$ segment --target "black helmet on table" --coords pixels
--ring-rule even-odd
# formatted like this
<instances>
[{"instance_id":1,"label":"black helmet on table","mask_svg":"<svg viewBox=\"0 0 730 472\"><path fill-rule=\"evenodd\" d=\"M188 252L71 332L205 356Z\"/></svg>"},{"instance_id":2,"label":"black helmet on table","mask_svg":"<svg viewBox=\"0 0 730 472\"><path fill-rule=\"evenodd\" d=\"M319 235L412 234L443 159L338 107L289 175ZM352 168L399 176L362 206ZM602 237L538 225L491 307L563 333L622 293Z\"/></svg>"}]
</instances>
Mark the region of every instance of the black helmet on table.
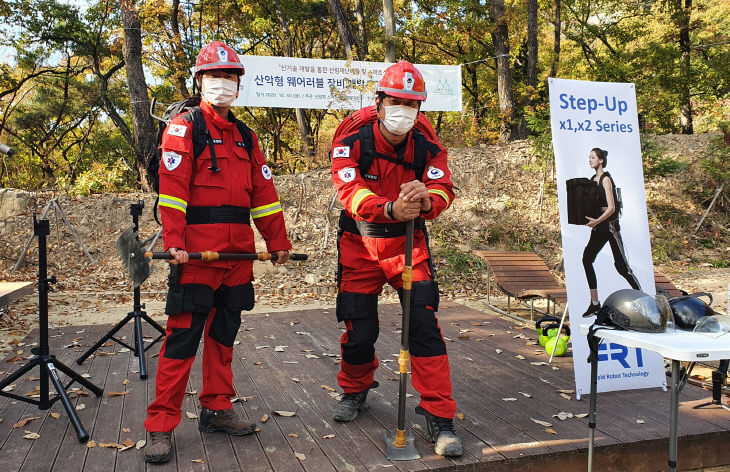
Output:
<instances>
[{"instance_id":1,"label":"black helmet on table","mask_svg":"<svg viewBox=\"0 0 730 472\"><path fill-rule=\"evenodd\" d=\"M711 307L703 301L697 298L701 296L708 296L711 304L712 302L712 296L707 293L702 292L676 297L669 298L668 302L671 308L675 325L678 329L687 330L693 330L699 321L704 317L711 316L715 314Z\"/></svg>"},{"instance_id":2,"label":"black helmet on table","mask_svg":"<svg viewBox=\"0 0 730 472\"><path fill-rule=\"evenodd\" d=\"M651 333L657 333L666 332L668 322L671 317L671 310L665 297L658 295L656 299L641 291L632 289L622 289L613 293L606 298L601 309L598 313L595 324L615 327L628 330Z\"/></svg>"}]
</instances>

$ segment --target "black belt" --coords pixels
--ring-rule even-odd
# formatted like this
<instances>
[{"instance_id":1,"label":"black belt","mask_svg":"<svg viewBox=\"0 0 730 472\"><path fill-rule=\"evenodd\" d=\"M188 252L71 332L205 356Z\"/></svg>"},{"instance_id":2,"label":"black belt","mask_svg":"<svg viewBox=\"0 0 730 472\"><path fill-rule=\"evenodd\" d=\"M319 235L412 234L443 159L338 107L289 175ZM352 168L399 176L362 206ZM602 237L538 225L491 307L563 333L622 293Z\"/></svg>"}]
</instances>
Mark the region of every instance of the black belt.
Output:
<instances>
[{"instance_id":1,"label":"black belt","mask_svg":"<svg viewBox=\"0 0 730 472\"><path fill-rule=\"evenodd\" d=\"M364 221L356 220L351 217L343 210L340 214L339 226L342 231L349 232L357 235L375 238L388 238L404 236L406 233L406 222L382 223L373 223ZM425 222L423 218L417 218L415 221L414 229L425 229Z\"/></svg>"},{"instance_id":2,"label":"black belt","mask_svg":"<svg viewBox=\"0 0 730 472\"><path fill-rule=\"evenodd\" d=\"M187 208L186 217L186 222L190 225L201 224L224 223L240 223L250 225L250 208L228 205L221 206L192 206Z\"/></svg>"}]
</instances>

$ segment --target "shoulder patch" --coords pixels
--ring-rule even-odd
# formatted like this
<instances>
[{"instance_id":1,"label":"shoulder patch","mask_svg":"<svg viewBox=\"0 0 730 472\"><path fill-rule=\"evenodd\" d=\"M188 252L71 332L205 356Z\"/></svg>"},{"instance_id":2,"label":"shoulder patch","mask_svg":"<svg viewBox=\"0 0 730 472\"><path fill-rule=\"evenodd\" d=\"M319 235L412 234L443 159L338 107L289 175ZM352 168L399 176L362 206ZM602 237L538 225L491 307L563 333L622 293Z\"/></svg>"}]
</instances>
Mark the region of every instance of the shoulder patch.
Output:
<instances>
[{"instance_id":1,"label":"shoulder patch","mask_svg":"<svg viewBox=\"0 0 730 472\"><path fill-rule=\"evenodd\" d=\"M263 176L266 180L270 180L272 178L272 174L271 170L268 165L264 165L261 167L261 171Z\"/></svg>"},{"instance_id":2,"label":"shoulder patch","mask_svg":"<svg viewBox=\"0 0 730 472\"><path fill-rule=\"evenodd\" d=\"M183 125L179 124L169 124L167 134L180 137L185 137L186 131L187 131L187 127Z\"/></svg>"},{"instance_id":3,"label":"shoulder patch","mask_svg":"<svg viewBox=\"0 0 730 472\"><path fill-rule=\"evenodd\" d=\"M433 166L429 166L427 174L430 179L435 180L442 178L445 174L444 174L443 170Z\"/></svg>"},{"instance_id":4,"label":"shoulder patch","mask_svg":"<svg viewBox=\"0 0 730 472\"><path fill-rule=\"evenodd\" d=\"M333 158L345 158L350 156L350 147L346 146L343 146L339 147L335 147L332 152Z\"/></svg>"},{"instance_id":5,"label":"shoulder patch","mask_svg":"<svg viewBox=\"0 0 730 472\"><path fill-rule=\"evenodd\" d=\"M346 167L338 171L338 175L341 180L346 183L351 181L355 179L356 175L356 172L354 168L350 167Z\"/></svg>"},{"instance_id":6,"label":"shoulder patch","mask_svg":"<svg viewBox=\"0 0 730 472\"><path fill-rule=\"evenodd\" d=\"M162 153L162 160L165 166L168 171L172 171L178 167L182 159L181 155L171 151L167 151Z\"/></svg>"}]
</instances>

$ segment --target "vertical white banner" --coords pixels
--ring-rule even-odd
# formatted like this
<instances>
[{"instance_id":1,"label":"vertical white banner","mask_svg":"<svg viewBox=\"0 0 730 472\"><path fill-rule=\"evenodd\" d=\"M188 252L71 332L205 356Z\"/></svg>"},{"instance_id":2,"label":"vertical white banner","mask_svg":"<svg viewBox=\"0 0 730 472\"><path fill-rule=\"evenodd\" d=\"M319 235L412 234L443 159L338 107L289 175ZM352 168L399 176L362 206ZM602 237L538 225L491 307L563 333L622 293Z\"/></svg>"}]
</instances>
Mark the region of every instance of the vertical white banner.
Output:
<instances>
[{"instance_id":1,"label":"vertical white banner","mask_svg":"<svg viewBox=\"0 0 730 472\"><path fill-rule=\"evenodd\" d=\"M590 365L587 361L589 350L586 337L578 334L578 325L593 323L595 316L583 317L591 302L590 273L595 273L595 289L601 303L613 292L638 284L643 292L655 296L655 290L643 174L635 90L631 83L604 83L550 78L549 85L551 124L555 159L565 273L571 326L573 326L572 345L577 396L590 393ZM630 348L614 343L602 343L599 349L598 376L598 392L666 386L663 357L653 352ZM607 152L603 171L609 173L623 207L619 217L613 216L603 221L593 229L585 223L592 221L582 215L588 206L585 198L579 198L581 187L595 183L596 169L589 162L589 155L596 148ZM602 201L593 217L597 219L605 205Z\"/></svg>"}]
</instances>

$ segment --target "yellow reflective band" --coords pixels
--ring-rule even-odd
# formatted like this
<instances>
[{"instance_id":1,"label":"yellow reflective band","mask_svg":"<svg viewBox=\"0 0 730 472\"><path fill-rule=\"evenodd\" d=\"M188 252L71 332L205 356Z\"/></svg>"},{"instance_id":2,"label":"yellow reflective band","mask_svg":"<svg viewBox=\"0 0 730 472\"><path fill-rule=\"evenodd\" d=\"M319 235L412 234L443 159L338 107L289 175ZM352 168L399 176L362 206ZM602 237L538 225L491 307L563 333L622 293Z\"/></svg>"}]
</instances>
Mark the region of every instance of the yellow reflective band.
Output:
<instances>
[{"instance_id":1,"label":"yellow reflective band","mask_svg":"<svg viewBox=\"0 0 730 472\"><path fill-rule=\"evenodd\" d=\"M446 201L447 205L451 202L446 192L443 191L438 189L430 189L429 188L428 193L432 193L440 196Z\"/></svg>"},{"instance_id":2,"label":"yellow reflective band","mask_svg":"<svg viewBox=\"0 0 730 472\"><path fill-rule=\"evenodd\" d=\"M253 208L250 210L250 214L253 219L264 217L282 211L282 209L279 200L270 204L265 205Z\"/></svg>"},{"instance_id":3,"label":"yellow reflective band","mask_svg":"<svg viewBox=\"0 0 730 472\"><path fill-rule=\"evenodd\" d=\"M357 211L360 205L367 197L376 195L375 193L365 188L360 188L355 194L352 201L351 207L351 211L353 215L357 215Z\"/></svg>"},{"instance_id":4,"label":"yellow reflective band","mask_svg":"<svg viewBox=\"0 0 730 472\"><path fill-rule=\"evenodd\" d=\"M159 199L158 206L162 206L171 208L179 210L185 214L187 207L187 202L179 198L170 195L160 194Z\"/></svg>"}]
</instances>

